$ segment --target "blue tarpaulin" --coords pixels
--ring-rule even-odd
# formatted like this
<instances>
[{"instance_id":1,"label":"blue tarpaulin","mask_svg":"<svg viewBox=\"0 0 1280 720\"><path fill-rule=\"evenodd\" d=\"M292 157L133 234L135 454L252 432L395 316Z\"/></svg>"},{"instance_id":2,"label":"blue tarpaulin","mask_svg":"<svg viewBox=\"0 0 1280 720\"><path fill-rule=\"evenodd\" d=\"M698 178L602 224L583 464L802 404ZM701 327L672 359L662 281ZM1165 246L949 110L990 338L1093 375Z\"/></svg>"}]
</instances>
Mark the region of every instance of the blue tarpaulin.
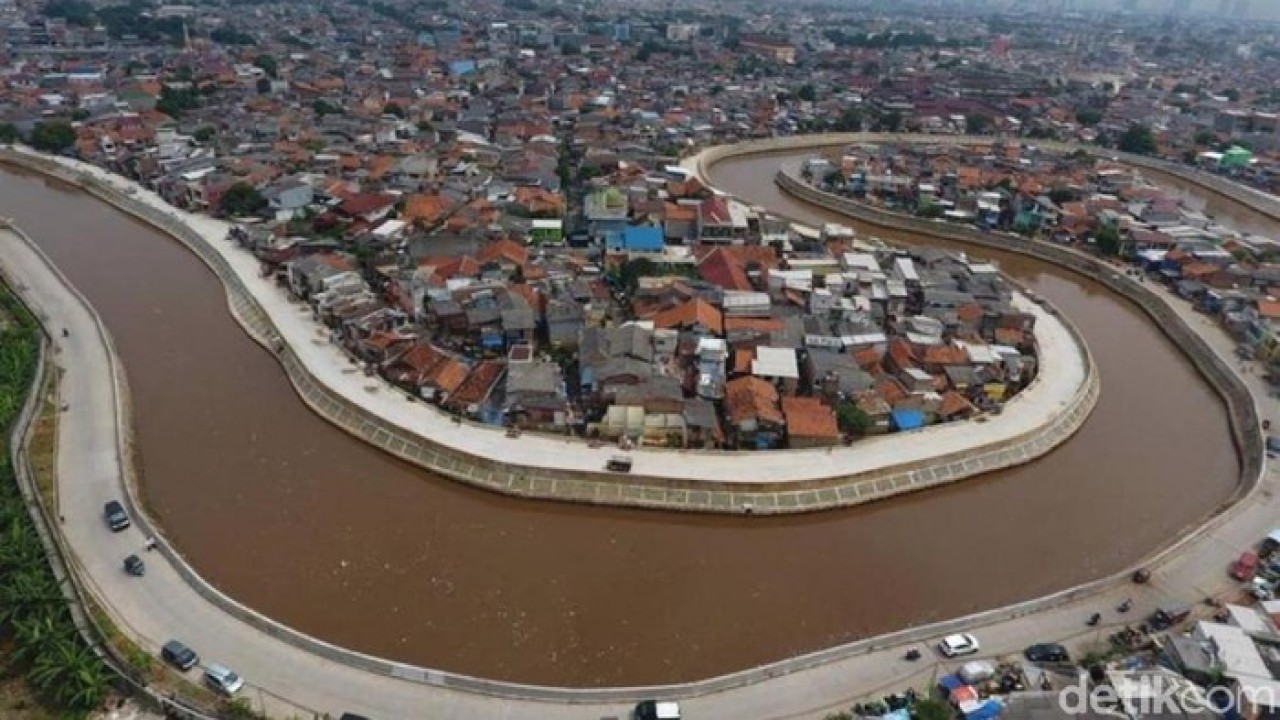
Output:
<instances>
[{"instance_id":1,"label":"blue tarpaulin","mask_svg":"<svg viewBox=\"0 0 1280 720\"><path fill-rule=\"evenodd\" d=\"M892 411L892 415L895 426L900 430L910 430L919 428L924 425L924 416L922 411L914 409L903 409Z\"/></svg>"},{"instance_id":2,"label":"blue tarpaulin","mask_svg":"<svg viewBox=\"0 0 1280 720\"><path fill-rule=\"evenodd\" d=\"M882 716L883 720L911 720L911 714L909 710L905 709L901 709L892 711Z\"/></svg>"},{"instance_id":3,"label":"blue tarpaulin","mask_svg":"<svg viewBox=\"0 0 1280 720\"><path fill-rule=\"evenodd\" d=\"M956 675L946 675L938 680L939 687L943 689L948 696L951 691L963 686L967 684Z\"/></svg>"}]
</instances>

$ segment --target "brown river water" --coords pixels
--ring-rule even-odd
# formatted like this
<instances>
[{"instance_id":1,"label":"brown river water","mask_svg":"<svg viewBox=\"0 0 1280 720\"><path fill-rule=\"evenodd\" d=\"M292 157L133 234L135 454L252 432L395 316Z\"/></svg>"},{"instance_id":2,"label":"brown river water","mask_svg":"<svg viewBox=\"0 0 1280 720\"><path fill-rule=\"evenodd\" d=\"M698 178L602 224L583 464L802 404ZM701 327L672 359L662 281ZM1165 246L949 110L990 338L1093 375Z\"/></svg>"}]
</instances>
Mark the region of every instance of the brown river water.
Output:
<instances>
[{"instance_id":1,"label":"brown river water","mask_svg":"<svg viewBox=\"0 0 1280 720\"><path fill-rule=\"evenodd\" d=\"M16 218L99 310L118 343L131 386L145 494L169 536L209 580L244 603L305 632L360 651L458 672L530 683L583 686L648 684L708 677L926 621L943 619L1055 591L1133 562L1217 508L1235 489L1237 469L1222 404L1145 316L1092 283L1034 261L1000 257L1002 267L1047 297L1077 322L1101 366L1104 392L1094 414L1075 438L1033 465L862 508L783 518L696 516L517 500L478 491L390 459L316 417L299 401L278 364L231 320L220 281L181 245L75 190L9 169L0 171L0 214ZM815 220L815 213L780 196L772 183L778 157L726 162L713 173L725 188L775 209Z\"/></svg>"}]
</instances>

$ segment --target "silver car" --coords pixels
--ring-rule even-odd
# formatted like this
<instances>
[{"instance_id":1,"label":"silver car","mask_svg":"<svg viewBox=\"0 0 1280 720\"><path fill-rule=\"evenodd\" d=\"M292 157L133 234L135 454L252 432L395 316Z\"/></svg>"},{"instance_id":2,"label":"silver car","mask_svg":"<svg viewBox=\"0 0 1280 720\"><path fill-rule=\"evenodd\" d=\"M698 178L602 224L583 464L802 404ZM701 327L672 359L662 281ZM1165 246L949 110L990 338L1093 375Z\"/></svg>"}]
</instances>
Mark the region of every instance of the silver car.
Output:
<instances>
[{"instance_id":1,"label":"silver car","mask_svg":"<svg viewBox=\"0 0 1280 720\"><path fill-rule=\"evenodd\" d=\"M243 679L230 669L218 664L211 664L206 667L204 674L205 683L213 690L227 696L234 696L244 685Z\"/></svg>"}]
</instances>

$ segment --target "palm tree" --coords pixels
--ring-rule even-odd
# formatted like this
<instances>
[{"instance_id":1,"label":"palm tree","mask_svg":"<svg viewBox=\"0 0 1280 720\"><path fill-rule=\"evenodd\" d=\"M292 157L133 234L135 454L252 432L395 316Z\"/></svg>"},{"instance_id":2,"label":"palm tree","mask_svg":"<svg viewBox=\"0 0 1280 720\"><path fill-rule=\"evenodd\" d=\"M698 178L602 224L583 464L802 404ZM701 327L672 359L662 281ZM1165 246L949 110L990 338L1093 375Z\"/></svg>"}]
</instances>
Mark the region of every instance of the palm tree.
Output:
<instances>
[{"instance_id":1,"label":"palm tree","mask_svg":"<svg viewBox=\"0 0 1280 720\"><path fill-rule=\"evenodd\" d=\"M55 639L38 659L29 676L29 680L58 703L71 708L90 709L100 704L105 694L107 682L102 664L96 655L73 636L64 636Z\"/></svg>"},{"instance_id":2,"label":"palm tree","mask_svg":"<svg viewBox=\"0 0 1280 720\"><path fill-rule=\"evenodd\" d=\"M63 634L64 630L56 620L53 612L46 611L35 614L29 613L15 623L15 645L12 656L15 664L23 665L36 663L46 649L55 639Z\"/></svg>"},{"instance_id":3,"label":"palm tree","mask_svg":"<svg viewBox=\"0 0 1280 720\"><path fill-rule=\"evenodd\" d=\"M29 568L9 572L0 577L0 628L6 627L31 614L33 609L48 605L62 605L67 601L61 593L57 584L49 573L39 568Z\"/></svg>"}]
</instances>

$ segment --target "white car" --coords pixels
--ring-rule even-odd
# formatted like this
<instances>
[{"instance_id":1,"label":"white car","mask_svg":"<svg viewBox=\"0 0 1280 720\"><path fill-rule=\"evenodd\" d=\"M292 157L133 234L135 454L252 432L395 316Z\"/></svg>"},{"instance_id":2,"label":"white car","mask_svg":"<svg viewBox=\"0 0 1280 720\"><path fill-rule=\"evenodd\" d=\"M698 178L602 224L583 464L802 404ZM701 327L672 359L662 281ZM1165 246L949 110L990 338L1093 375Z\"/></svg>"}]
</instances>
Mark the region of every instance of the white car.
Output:
<instances>
[{"instance_id":1,"label":"white car","mask_svg":"<svg viewBox=\"0 0 1280 720\"><path fill-rule=\"evenodd\" d=\"M941 653L947 657L955 657L977 653L980 649L979 643L973 635L964 633L947 636L942 639L938 646Z\"/></svg>"}]
</instances>

